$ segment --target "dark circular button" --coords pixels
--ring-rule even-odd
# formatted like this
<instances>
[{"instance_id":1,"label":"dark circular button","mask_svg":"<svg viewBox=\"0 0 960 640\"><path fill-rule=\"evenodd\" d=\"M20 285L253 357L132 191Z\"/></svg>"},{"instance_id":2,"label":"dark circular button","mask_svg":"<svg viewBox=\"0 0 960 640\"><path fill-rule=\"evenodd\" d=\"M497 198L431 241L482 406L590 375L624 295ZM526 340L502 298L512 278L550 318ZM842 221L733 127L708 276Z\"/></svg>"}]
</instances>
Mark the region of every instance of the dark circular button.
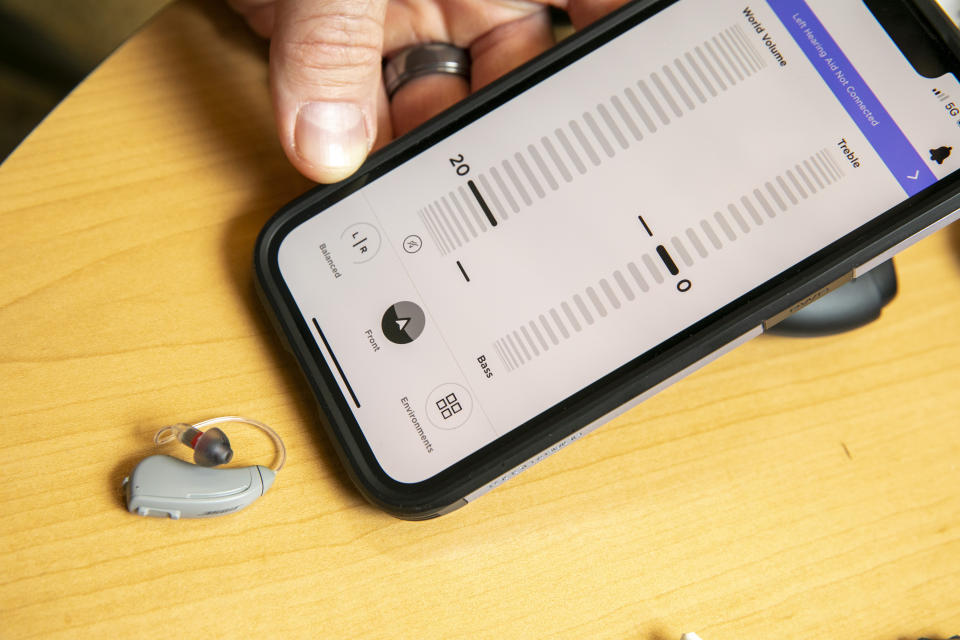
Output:
<instances>
[{"instance_id":1,"label":"dark circular button","mask_svg":"<svg viewBox=\"0 0 960 640\"><path fill-rule=\"evenodd\" d=\"M401 301L390 306L383 315L381 326L384 336L393 343L400 344L407 344L419 337L425 326L425 315L421 308L413 302Z\"/></svg>"}]
</instances>

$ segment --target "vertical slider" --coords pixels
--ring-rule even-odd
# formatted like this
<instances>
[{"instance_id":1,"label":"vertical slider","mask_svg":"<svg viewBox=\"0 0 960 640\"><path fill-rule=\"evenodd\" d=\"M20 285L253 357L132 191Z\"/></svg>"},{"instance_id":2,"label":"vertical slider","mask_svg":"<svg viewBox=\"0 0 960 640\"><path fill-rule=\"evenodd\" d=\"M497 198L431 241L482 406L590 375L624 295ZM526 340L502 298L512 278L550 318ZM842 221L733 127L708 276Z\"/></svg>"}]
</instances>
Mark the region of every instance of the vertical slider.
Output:
<instances>
[{"instance_id":1,"label":"vertical slider","mask_svg":"<svg viewBox=\"0 0 960 640\"><path fill-rule=\"evenodd\" d=\"M329 354L332 361L342 380L354 403L357 408L361 406L359 401L342 368L323 332L320 327L318 320L314 317L312 322L324 346Z\"/></svg>"}]
</instances>

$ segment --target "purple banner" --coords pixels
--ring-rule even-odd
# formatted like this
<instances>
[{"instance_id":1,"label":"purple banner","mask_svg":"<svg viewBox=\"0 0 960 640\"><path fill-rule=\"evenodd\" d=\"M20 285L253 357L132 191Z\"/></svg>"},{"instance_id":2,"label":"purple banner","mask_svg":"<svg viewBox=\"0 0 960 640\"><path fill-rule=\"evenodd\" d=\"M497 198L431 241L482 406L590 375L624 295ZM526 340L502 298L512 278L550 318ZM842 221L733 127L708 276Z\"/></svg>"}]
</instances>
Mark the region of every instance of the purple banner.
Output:
<instances>
[{"instance_id":1,"label":"purple banner","mask_svg":"<svg viewBox=\"0 0 960 640\"><path fill-rule=\"evenodd\" d=\"M912 196L937 181L932 172L835 41L804 0L767 0L769 5L827 85L867 139L882 161L908 195Z\"/></svg>"}]
</instances>

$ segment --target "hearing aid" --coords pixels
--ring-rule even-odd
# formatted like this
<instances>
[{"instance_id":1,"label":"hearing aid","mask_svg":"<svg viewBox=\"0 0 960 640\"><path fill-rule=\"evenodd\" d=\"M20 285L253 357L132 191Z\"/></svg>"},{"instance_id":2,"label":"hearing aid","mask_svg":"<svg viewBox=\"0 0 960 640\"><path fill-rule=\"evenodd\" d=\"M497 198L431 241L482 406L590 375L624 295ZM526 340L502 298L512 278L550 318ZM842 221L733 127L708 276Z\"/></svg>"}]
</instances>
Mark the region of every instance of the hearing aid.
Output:
<instances>
[{"instance_id":1,"label":"hearing aid","mask_svg":"<svg viewBox=\"0 0 960 640\"><path fill-rule=\"evenodd\" d=\"M123 482L128 511L143 516L168 517L174 519L218 516L239 511L263 495L272 485L285 460L286 450L281 438L272 428L256 420L235 416L222 416L191 425L183 423L162 427L153 438L158 446L176 439L194 449L195 464L167 455L160 454L150 456L141 461ZM226 434L219 428L203 429L211 425L228 422L249 424L267 433L275 443L277 450L276 464L273 468L260 465L222 469L211 468L230 461L234 455Z\"/></svg>"}]
</instances>

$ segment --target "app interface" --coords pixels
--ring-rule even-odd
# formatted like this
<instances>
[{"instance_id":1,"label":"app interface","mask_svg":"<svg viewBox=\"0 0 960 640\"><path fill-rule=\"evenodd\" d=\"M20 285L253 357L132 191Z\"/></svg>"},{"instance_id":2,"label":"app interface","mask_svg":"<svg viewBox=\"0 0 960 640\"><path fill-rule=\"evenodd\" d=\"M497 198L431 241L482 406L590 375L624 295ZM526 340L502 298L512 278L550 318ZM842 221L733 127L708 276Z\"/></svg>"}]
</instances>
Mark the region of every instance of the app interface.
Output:
<instances>
[{"instance_id":1,"label":"app interface","mask_svg":"<svg viewBox=\"0 0 960 640\"><path fill-rule=\"evenodd\" d=\"M280 271L381 466L392 478L405 483L425 480L625 364L941 178L956 168L960 86L951 74L933 80L918 75L862 3L827 0L681 0L293 229L279 249Z\"/></svg>"}]
</instances>

